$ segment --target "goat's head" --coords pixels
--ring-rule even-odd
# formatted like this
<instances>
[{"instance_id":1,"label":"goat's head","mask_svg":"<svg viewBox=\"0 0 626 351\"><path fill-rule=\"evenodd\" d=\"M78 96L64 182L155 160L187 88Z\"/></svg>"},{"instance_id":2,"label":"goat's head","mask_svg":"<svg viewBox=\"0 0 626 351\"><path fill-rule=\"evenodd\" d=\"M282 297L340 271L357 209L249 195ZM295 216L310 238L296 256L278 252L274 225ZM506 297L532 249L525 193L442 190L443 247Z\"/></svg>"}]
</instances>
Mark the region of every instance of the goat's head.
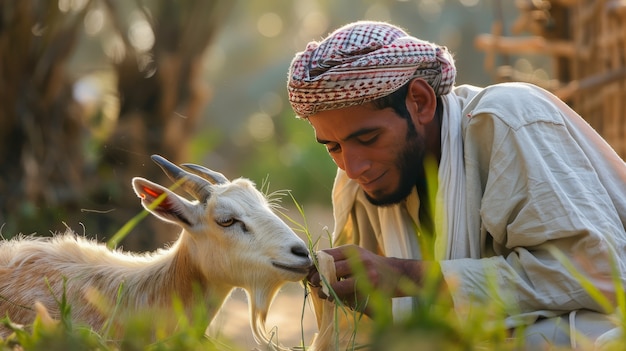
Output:
<instances>
[{"instance_id":1,"label":"goat's head","mask_svg":"<svg viewBox=\"0 0 626 351\"><path fill-rule=\"evenodd\" d=\"M144 207L158 218L178 225L182 228L192 260L212 284L224 284L245 289L249 295L253 317L253 329L256 338L264 326L265 316L275 293L285 281L297 281L303 279L312 263L307 246L272 210L266 198L249 180L242 178L230 181L222 174L197 165L185 164L178 167L160 156L152 155L153 159L176 185L194 197L196 201L190 201L165 187L139 177L133 179L132 184Z\"/></svg>"},{"instance_id":2,"label":"goat's head","mask_svg":"<svg viewBox=\"0 0 626 351\"><path fill-rule=\"evenodd\" d=\"M235 286L247 288L250 283L259 280L298 281L305 276L312 262L306 245L272 210L265 196L248 179L240 178L231 182L222 174L194 164L185 164L178 167L160 156L154 154L153 159L175 184L194 197L196 201L190 201L178 195L171 190L142 178L137 177L132 180L133 187L145 208L160 219L179 225L189 234L191 252L197 254L195 258L208 277L216 277Z\"/></svg>"}]
</instances>

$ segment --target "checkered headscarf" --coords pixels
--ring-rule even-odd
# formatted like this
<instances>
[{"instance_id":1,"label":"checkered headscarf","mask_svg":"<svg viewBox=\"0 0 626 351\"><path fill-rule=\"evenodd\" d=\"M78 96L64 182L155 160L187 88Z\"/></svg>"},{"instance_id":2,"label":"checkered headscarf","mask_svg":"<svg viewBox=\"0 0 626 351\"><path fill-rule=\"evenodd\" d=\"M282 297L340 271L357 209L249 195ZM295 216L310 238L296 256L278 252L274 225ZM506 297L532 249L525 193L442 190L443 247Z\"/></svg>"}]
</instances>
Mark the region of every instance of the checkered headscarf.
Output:
<instances>
[{"instance_id":1,"label":"checkered headscarf","mask_svg":"<svg viewBox=\"0 0 626 351\"><path fill-rule=\"evenodd\" d=\"M293 109L299 117L306 118L321 111L357 105L388 95L401 87L413 78L422 78L433 88L437 96L448 94L454 85L456 73L453 57L444 47L412 37L398 27L382 22L359 21L345 26L338 29L321 42L310 42L304 51L297 54L291 64L288 80L288 96Z\"/></svg>"}]
</instances>

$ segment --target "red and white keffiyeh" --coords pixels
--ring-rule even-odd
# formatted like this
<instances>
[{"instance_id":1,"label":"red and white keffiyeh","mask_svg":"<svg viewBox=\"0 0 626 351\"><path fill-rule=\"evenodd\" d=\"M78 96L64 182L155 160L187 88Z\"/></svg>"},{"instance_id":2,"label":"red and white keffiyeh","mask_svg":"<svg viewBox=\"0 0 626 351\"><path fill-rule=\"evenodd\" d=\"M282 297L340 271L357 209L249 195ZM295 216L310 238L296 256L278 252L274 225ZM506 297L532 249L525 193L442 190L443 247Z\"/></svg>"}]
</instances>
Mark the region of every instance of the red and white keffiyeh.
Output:
<instances>
[{"instance_id":1,"label":"red and white keffiyeh","mask_svg":"<svg viewBox=\"0 0 626 351\"><path fill-rule=\"evenodd\" d=\"M413 78L422 78L428 82L438 96L448 94L454 86L456 72L453 57L444 47L412 37L400 28L383 22L359 21L339 28L321 42L310 42L304 51L297 54L291 64L288 80L288 96L293 109L299 117L306 118L321 111L357 105L388 95L401 87Z\"/></svg>"}]
</instances>

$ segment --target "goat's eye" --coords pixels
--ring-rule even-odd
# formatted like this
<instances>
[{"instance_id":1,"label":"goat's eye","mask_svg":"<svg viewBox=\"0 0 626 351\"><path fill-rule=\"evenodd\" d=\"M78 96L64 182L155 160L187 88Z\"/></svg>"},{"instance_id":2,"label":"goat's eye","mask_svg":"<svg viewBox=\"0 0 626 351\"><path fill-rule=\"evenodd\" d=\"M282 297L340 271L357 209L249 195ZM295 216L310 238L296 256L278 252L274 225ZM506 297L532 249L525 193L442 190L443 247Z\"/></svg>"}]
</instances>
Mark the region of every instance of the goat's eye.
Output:
<instances>
[{"instance_id":1,"label":"goat's eye","mask_svg":"<svg viewBox=\"0 0 626 351\"><path fill-rule=\"evenodd\" d=\"M229 227L235 224L237 221L236 219L231 217L232 218L220 219L216 220L216 223L221 226L224 227Z\"/></svg>"}]
</instances>

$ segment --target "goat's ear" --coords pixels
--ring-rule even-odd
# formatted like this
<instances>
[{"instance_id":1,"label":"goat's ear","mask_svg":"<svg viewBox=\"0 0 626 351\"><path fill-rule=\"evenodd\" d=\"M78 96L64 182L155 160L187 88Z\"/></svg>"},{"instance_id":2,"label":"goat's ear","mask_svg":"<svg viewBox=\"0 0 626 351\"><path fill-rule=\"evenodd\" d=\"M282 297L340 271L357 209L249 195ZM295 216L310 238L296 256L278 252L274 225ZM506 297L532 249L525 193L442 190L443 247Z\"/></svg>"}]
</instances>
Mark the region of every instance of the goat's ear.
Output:
<instances>
[{"instance_id":1,"label":"goat's ear","mask_svg":"<svg viewBox=\"0 0 626 351\"><path fill-rule=\"evenodd\" d=\"M194 213L193 208L194 204L183 198L166 188L162 186L140 177L136 177L132 179L132 185L135 192L141 199L142 206L157 217L169 222L188 227L193 225Z\"/></svg>"}]
</instances>

